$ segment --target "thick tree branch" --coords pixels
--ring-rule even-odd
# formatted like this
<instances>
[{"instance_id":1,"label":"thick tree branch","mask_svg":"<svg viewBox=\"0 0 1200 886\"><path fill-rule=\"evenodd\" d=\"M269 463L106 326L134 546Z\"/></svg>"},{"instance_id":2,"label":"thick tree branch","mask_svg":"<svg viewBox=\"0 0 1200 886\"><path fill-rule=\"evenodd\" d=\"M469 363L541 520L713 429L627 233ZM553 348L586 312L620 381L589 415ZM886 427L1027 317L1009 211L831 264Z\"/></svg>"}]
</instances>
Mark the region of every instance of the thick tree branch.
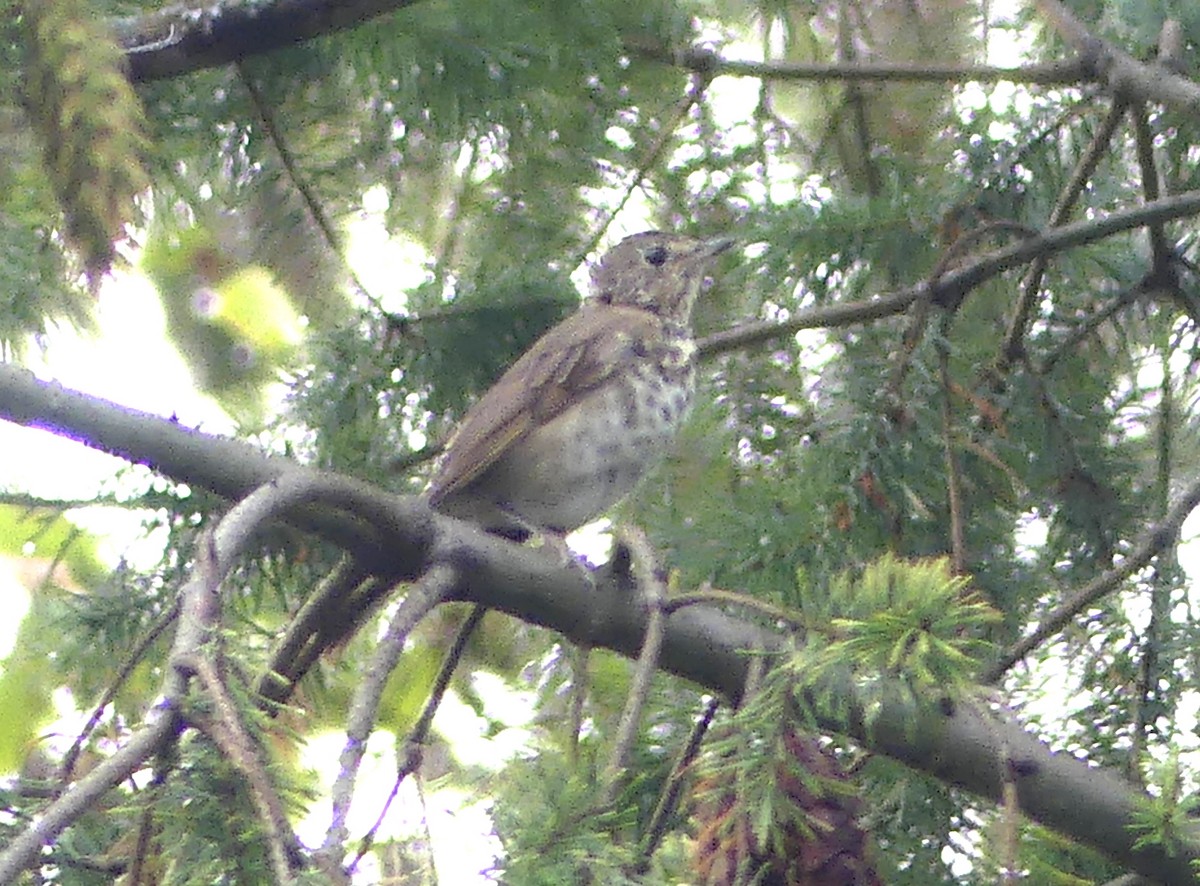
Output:
<instances>
[{"instance_id":1,"label":"thick tree branch","mask_svg":"<svg viewBox=\"0 0 1200 886\"><path fill-rule=\"evenodd\" d=\"M148 465L170 479L204 489L235 502L265 483L302 468L288 458L266 455L251 445L190 430L173 421L63 388L55 383L39 381L28 371L9 365L0 365L0 418L49 431L134 463ZM407 575L388 575L394 579L414 578L424 569L423 557L432 541L431 526L422 517L428 510L405 499L389 496L364 483L345 480L359 495L359 505L373 498L378 509L373 515L353 514L321 506L305 506L291 513L292 524L316 532L334 543L353 550L362 565L384 573L395 563L408 562L414 570ZM399 522L405 525L405 538L415 545L404 551L395 551L392 528Z\"/></svg>"},{"instance_id":2,"label":"thick tree branch","mask_svg":"<svg viewBox=\"0 0 1200 886\"><path fill-rule=\"evenodd\" d=\"M1163 883L1192 883L1191 862L1200 860L1200 834L1189 833L1174 853L1150 844L1135 850L1130 821L1143 796L1117 774L1092 767L1068 754L1056 754L1016 724L994 720L964 705L948 716L936 710L915 713L909 704L895 703L867 713L854 702L856 688L849 684L828 687L847 702L847 715L821 723L822 728L850 735L867 747L969 791L998 800L1003 787L1002 761L1011 761L1022 810L1038 822L1096 848L1116 861ZM454 596L560 632L576 643L608 648L632 658L640 653L649 613L630 604L626 593L606 592L603 575L598 588L576 569L562 566L557 557L486 535L470 525L434 515L418 500L388 495L340 478L329 486L365 493L359 504L373 511L366 519L340 519L351 495L331 508L302 510L296 519L352 550L370 556L391 575L420 573L434 537L442 558L458 566ZM289 461L260 456L250 446L191 433L176 424L36 380L23 371L0 366L0 415L27 425L42 427L155 467L167 475L232 496L244 495L288 469ZM659 667L736 701L744 686L751 659L744 650L781 648L780 635L708 607L696 606L674 611L666 618ZM145 758L148 747L117 752L123 760ZM382 536L371 524L381 518L389 528ZM115 768L117 781L127 770ZM155 735L151 748L164 739Z\"/></svg>"},{"instance_id":3,"label":"thick tree branch","mask_svg":"<svg viewBox=\"0 0 1200 886\"><path fill-rule=\"evenodd\" d=\"M736 76L781 80L896 81L919 82L1021 82L1048 85L1074 85L1091 80L1107 87L1115 95L1130 100L1160 102L1185 113L1200 111L1200 85L1172 70L1171 65L1142 63L1094 36L1058 0L1039 0L1043 15L1079 54L1073 60L1005 69L993 66L797 64L724 60L707 47L673 48L660 43L629 40L625 50L633 57L681 66L707 77ZM130 79L135 83L167 78L238 61L360 25L372 19L411 6L414 0L275 0L269 3L192 6L180 3L146 15L115 20L114 31L125 50Z\"/></svg>"},{"instance_id":4,"label":"thick tree branch","mask_svg":"<svg viewBox=\"0 0 1200 886\"><path fill-rule=\"evenodd\" d=\"M351 28L371 19L411 5L416 0L275 0L269 3L219 3L201 6L179 3L147 15L117 20L114 25L118 40L125 49L130 79L135 83L173 77L210 67L215 67L296 44L323 35Z\"/></svg>"}]
</instances>

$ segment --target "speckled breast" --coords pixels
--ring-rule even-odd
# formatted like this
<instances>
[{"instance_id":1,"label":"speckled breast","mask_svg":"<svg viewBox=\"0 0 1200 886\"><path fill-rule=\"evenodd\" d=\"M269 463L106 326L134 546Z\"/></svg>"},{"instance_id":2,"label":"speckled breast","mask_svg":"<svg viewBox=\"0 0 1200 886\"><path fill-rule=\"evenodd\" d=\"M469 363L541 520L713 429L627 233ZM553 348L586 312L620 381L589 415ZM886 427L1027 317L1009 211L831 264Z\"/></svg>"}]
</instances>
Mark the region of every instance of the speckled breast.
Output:
<instances>
[{"instance_id":1,"label":"speckled breast","mask_svg":"<svg viewBox=\"0 0 1200 886\"><path fill-rule=\"evenodd\" d=\"M691 405L694 388L693 344L688 338L661 341L652 352L636 354L604 384L525 441L524 445L490 470L488 480L511 492L501 508L531 524L551 528L573 528L597 518L628 494L650 467L664 458Z\"/></svg>"}]
</instances>

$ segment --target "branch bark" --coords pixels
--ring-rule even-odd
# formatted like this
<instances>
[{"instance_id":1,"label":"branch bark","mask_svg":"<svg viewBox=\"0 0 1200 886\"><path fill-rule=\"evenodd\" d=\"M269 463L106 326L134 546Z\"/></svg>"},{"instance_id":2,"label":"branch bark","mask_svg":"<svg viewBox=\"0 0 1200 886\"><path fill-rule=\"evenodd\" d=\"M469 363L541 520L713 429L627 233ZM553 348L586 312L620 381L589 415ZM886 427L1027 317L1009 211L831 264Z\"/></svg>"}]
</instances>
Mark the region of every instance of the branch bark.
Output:
<instances>
[{"instance_id":1,"label":"branch bark","mask_svg":"<svg viewBox=\"0 0 1200 886\"><path fill-rule=\"evenodd\" d=\"M1159 102L1187 114L1200 110L1200 85L1174 71L1167 65L1141 62L1096 37L1057 0L1039 0L1042 15L1078 53L1074 59L1010 69L988 66L789 64L725 60L709 49L689 46L678 48L642 41L627 41L626 49L633 57L681 66L709 77L727 75L769 79L858 81L989 82L1006 81L1061 85L1098 83L1127 100ZM114 32L126 52L129 77L135 83L170 78L252 57L347 29L414 4L417 0L276 0L266 3L197 6L180 3L146 15L113 20Z\"/></svg>"},{"instance_id":2,"label":"branch bark","mask_svg":"<svg viewBox=\"0 0 1200 886\"><path fill-rule=\"evenodd\" d=\"M275 0L269 3L193 5L182 3L145 15L116 20L114 26L118 40L126 52L129 77L135 83L169 78L207 68L219 66L300 43L313 38L351 28L372 19L412 5L417 0Z\"/></svg>"},{"instance_id":3,"label":"branch bark","mask_svg":"<svg viewBox=\"0 0 1200 886\"><path fill-rule=\"evenodd\" d=\"M854 685L831 685L830 691L847 700L845 716L820 722L822 728L852 736L868 748L976 794L999 800L1009 770L1015 780L1022 810L1038 822L1093 847L1119 863L1162 883L1193 884L1192 862L1200 862L1200 832L1188 832L1172 850L1152 844L1136 848L1130 821L1145 796L1117 774L1093 767L1069 754L1055 753L1016 723L997 720L964 706L948 715L938 711L917 712L900 702L886 704L869 718L855 699ZM374 513L355 519L336 507L302 510L292 518L396 576L420 574L435 541L440 560L457 564L453 598L477 603L557 631L579 644L605 647L631 658L640 653L649 615L643 608L630 606L626 593L605 591L604 575L595 586L579 570L562 566L558 558L487 535L469 525L434 514L419 500L383 494L366 487L371 496L362 499ZM175 423L42 382L13 367L0 367L0 417L49 430L155 468L168 476L237 498L286 471L305 471L283 459L263 457L250 446L190 432ZM735 701L740 697L751 662L746 649L781 649L782 636L704 605L673 610L667 617L658 666ZM385 514L389 531L383 537L371 523Z\"/></svg>"},{"instance_id":4,"label":"branch bark","mask_svg":"<svg viewBox=\"0 0 1200 886\"><path fill-rule=\"evenodd\" d=\"M804 329L824 327L842 327L901 313L920 298L929 298L936 305L956 305L972 289L1004 272L1031 261L1044 259L1072 248L1097 242L1118 233L1200 214L1200 189L1113 212L1101 218L1084 220L1047 229L1039 235L1025 238L933 279L877 298L824 306L800 312L785 322L766 321L746 324L708 336L697 342L697 353L702 360L725 352L763 345Z\"/></svg>"}]
</instances>

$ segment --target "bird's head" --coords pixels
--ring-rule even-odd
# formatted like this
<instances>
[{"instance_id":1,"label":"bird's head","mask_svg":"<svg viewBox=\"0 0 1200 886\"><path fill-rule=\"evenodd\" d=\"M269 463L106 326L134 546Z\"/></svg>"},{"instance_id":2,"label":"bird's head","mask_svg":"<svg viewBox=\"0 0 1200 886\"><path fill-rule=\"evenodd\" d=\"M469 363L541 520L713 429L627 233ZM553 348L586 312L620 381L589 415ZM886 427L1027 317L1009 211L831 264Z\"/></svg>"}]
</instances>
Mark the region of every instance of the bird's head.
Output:
<instances>
[{"instance_id":1,"label":"bird's head","mask_svg":"<svg viewBox=\"0 0 1200 886\"><path fill-rule=\"evenodd\" d=\"M634 307L652 312L665 319L684 324L689 322L693 304L714 257L732 246L734 241L729 238L698 239L687 235L659 232L644 232L626 238L606 253L593 272L594 297L605 304Z\"/></svg>"}]
</instances>

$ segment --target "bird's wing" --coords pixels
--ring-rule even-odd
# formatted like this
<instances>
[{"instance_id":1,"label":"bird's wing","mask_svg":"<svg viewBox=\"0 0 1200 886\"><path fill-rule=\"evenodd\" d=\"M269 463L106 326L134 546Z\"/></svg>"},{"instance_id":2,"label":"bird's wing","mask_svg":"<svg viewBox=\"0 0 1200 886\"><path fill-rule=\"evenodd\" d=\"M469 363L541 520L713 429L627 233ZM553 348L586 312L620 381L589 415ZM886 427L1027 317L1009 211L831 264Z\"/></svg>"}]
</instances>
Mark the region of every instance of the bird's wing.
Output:
<instances>
[{"instance_id":1,"label":"bird's wing","mask_svg":"<svg viewBox=\"0 0 1200 886\"><path fill-rule=\"evenodd\" d=\"M449 442L446 453L427 492L434 507L441 499L471 483L534 429L549 422L578 398L603 383L616 369L660 330L660 319L645 311L626 307L602 306L586 307L547 332L469 410Z\"/></svg>"}]
</instances>

